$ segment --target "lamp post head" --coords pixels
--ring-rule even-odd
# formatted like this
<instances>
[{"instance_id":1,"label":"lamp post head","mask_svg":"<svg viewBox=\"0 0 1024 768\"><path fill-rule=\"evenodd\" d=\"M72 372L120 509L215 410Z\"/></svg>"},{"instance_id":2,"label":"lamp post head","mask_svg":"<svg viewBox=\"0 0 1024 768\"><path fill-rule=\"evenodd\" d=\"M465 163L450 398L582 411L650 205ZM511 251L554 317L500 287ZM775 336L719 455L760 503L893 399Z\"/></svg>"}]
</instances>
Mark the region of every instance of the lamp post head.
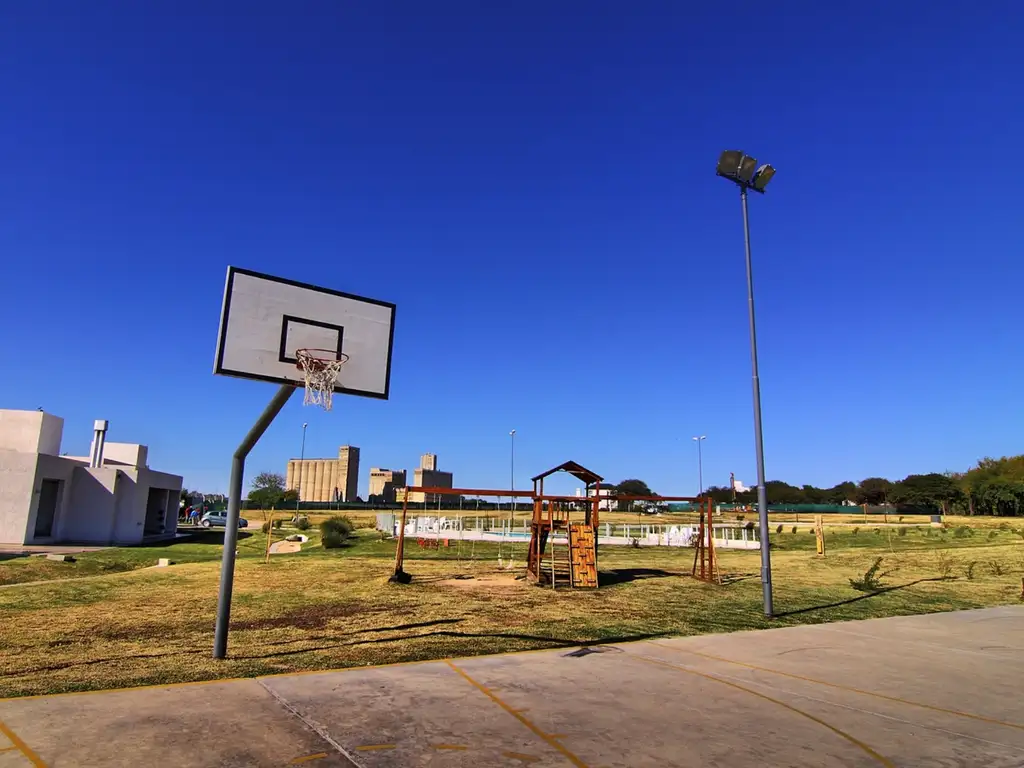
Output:
<instances>
[{"instance_id":1,"label":"lamp post head","mask_svg":"<svg viewBox=\"0 0 1024 768\"><path fill-rule=\"evenodd\" d=\"M737 150L725 150L720 156L716 170L716 174L732 181L744 189L750 189L763 194L767 185L775 174L775 169L769 164L763 164L759 168L756 159Z\"/></svg>"},{"instance_id":2,"label":"lamp post head","mask_svg":"<svg viewBox=\"0 0 1024 768\"><path fill-rule=\"evenodd\" d=\"M515 433L516 435L516 430L514 429L512 429L509 434L514 437Z\"/></svg>"}]
</instances>

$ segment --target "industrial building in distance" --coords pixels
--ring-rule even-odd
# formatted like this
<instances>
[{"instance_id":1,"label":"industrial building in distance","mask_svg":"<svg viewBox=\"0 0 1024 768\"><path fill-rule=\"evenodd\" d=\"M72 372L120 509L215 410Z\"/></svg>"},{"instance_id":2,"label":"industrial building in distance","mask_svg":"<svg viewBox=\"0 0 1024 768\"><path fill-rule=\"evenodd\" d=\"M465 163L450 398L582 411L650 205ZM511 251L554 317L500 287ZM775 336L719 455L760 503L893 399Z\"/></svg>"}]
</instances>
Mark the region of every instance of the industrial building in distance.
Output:
<instances>
[{"instance_id":1,"label":"industrial building in distance","mask_svg":"<svg viewBox=\"0 0 1024 768\"><path fill-rule=\"evenodd\" d=\"M381 468L370 468L369 494L368 499L371 503L395 503L397 496L397 490L406 488L406 471Z\"/></svg>"},{"instance_id":2,"label":"industrial building in distance","mask_svg":"<svg viewBox=\"0 0 1024 768\"><path fill-rule=\"evenodd\" d=\"M288 461L286 477L286 490L298 490L300 502L349 502L356 501L358 497L359 447L343 446L339 448L338 459L292 459Z\"/></svg>"},{"instance_id":3,"label":"industrial building in distance","mask_svg":"<svg viewBox=\"0 0 1024 768\"><path fill-rule=\"evenodd\" d=\"M424 487L453 488L453 476L451 472L442 471L437 469L437 455L428 453L421 456L420 467L414 470L413 486ZM436 503L444 494L430 494L422 492L408 492L408 501L414 503ZM396 501L405 501L406 489L396 489Z\"/></svg>"}]
</instances>

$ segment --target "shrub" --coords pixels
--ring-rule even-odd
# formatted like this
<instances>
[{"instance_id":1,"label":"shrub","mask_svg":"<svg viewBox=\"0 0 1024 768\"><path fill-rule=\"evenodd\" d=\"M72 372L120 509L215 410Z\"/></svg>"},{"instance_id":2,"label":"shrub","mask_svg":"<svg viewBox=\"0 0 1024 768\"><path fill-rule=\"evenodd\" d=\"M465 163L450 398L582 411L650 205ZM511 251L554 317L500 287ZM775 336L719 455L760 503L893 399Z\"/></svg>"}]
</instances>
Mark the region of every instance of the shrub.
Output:
<instances>
[{"instance_id":1,"label":"shrub","mask_svg":"<svg viewBox=\"0 0 1024 768\"><path fill-rule=\"evenodd\" d=\"M1000 530L1005 531L1010 530L1010 525L1006 522L1004 521L999 523L1000 524L996 527Z\"/></svg>"},{"instance_id":2,"label":"shrub","mask_svg":"<svg viewBox=\"0 0 1024 768\"><path fill-rule=\"evenodd\" d=\"M950 578L956 561L945 551L940 551L937 553L936 566L941 578L946 579Z\"/></svg>"},{"instance_id":3,"label":"shrub","mask_svg":"<svg viewBox=\"0 0 1024 768\"><path fill-rule=\"evenodd\" d=\"M793 525L795 526L792 526L791 531L792 534L796 534L798 529L797 530L797 526Z\"/></svg>"},{"instance_id":4,"label":"shrub","mask_svg":"<svg viewBox=\"0 0 1024 768\"><path fill-rule=\"evenodd\" d=\"M926 528L924 534L925 532L925 536L932 537L933 533L931 528Z\"/></svg>"},{"instance_id":5,"label":"shrub","mask_svg":"<svg viewBox=\"0 0 1024 768\"><path fill-rule=\"evenodd\" d=\"M994 530L990 530L987 537L990 541L991 540L997 537L998 533L998 531Z\"/></svg>"},{"instance_id":6,"label":"shrub","mask_svg":"<svg viewBox=\"0 0 1024 768\"><path fill-rule=\"evenodd\" d=\"M852 536L856 536L858 533L860 529L858 529L860 528L855 526L852 530L851 533Z\"/></svg>"},{"instance_id":7,"label":"shrub","mask_svg":"<svg viewBox=\"0 0 1024 768\"><path fill-rule=\"evenodd\" d=\"M882 534L882 530L880 528L876 528L875 527L874 532L876 535L880 535Z\"/></svg>"},{"instance_id":8,"label":"shrub","mask_svg":"<svg viewBox=\"0 0 1024 768\"><path fill-rule=\"evenodd\" d=\"M298 530L303 531L308 530L311 526L309 519L305 516L301 516L296 519L295 526Z\"/></svg>"},{"instance_id":9,"label":"shrub","mask_svg":"<svg viewBox=\"0 0 1024 768\"><path fill-rule=\"evenodd\" d=\"M749 521L745 523L744 528L749 531L753 531L755 527L755 523L753 521Z\"/></svg>"},{"instance_id":10,"label":"shrub","mask_svg":"<svg viewBox=\"0 0 1024 768\"><path fill-rule=\"evenodd\" d=\"M778 534L782 534L784 527L782 524L779 524L776 529L776 533Z\"/></svg>"},{"instance_id":11,"label":"shrub","mask_svg":"<svg viewBox=\"0 0 1024 768\"><path fill-rule=\"evenodd\" d=\"M320 526L322 545L325 549L334 548L338 548L346 546L352 535L353 527L351 522L346 516L334 516L322 522Z\"/></svg>"},{"instance_id":12,"label":"shrub","mask_svg":"<svg viewBox=\"0 0 1024 768\"><path fill-rule=\"evenodd\" d=\"M745 515L737 515L736 518L737 521L742 522L745 520Z\"/></svg>"},{"instance_id":13,"label":"shrub","mask_svg":"<svg viewBox=\"0 0 1024 768\"><path fill-rule=\"evenodd\" d=\"M876 592L882 587L881 578L888 574L880 573L883 558L878 556L860 579L849 579L851 587L859 591L868 592Z\"/></svg>"},{"instance_id":14,"label":"shrub","mask_svg":"<svg viewBox=\"0 0 1024 768\"><path fill-rule=\"evenodd\" d=\"M964 525L960 525L955 529L953 534L955 538L965 538L974 536L974 530L968 526Z\"/></svg>"},{"instance_id":15,"label":"shrub","mask_svg":"<svg viewBox=\"0 0 1024 768\"><path fill-rule=\"evenodd\" d=\"M993 576L1002 576L1005 572L1005 567L1003 563L998 560L990 560L988 566L990 571Z\"/></svg>"},{"instance_id":16,"label":"shrub","mask_svg":"<svg viewBox=\"0 0 1024 768\"><path fill-rule=\"evenodd\" d=\"M261 525L261 530L263 534L269 534L271 527L271 521L266 521Z\"/></svg>"},{"instance_id":17,"label":"shrub","mask_svg":"<svg viewBox=\"0 0 1024 768\"><path fill-rule=\"evenodd\" d=\"M280 518L273 521L273 528L276 530L281 528L283 524L283 519L280 519Z\"/></svg>"},{"instance_id":18,"label":"shrub","mask_svg":"<svg viewBox=\"0 0 1024 768\"><path fill-rule=\"evenodd\" d=\"M901 523L904 521L904 516L899 516L898 518L898 522Z\"/></svg>"},{"instance_id":19,"label":"shrub","mask_svg":"<svg viewBox=\"0 0 1024 768\"><path fill-rule=\"evenodd\" d=\"M964 567L964 571L965 575L968 580L974 580L974 572L978 561L969 561Z\"/></svg>"},{"instance_id":20,"label":"shrub","mask_svg":"<svg viewBox=\"0 0 1024 768\"><path fill-rule=\"evenodd\" d=\"M908 532L908 528L903 527L898 530L898 535L902 537L902 536L906 536Z\"/></svg>"}]
</instances>

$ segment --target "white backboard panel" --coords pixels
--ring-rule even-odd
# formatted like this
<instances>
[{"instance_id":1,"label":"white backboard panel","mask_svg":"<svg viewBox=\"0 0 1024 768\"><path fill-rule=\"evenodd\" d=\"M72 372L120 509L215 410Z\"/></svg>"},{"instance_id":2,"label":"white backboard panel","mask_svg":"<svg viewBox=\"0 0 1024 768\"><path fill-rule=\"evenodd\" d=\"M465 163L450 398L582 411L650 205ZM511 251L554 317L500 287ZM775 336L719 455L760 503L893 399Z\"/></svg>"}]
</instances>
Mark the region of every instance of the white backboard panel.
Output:
<instances>
[{"instance_id":1,"label":"white backboard panel","mask_svg":"<svg viewBox=\"0 0 1024 768\"><path fill-rule=\"evenodd\" d=\"M387 399L389 392L395 305L234 267L228 268L214 373L280 383L303 384L302 372L296 367L295 350L305 348L328 349L338 360L342 352L350 358L340 370L335 392Z\"/></svg>"}]
</instances>

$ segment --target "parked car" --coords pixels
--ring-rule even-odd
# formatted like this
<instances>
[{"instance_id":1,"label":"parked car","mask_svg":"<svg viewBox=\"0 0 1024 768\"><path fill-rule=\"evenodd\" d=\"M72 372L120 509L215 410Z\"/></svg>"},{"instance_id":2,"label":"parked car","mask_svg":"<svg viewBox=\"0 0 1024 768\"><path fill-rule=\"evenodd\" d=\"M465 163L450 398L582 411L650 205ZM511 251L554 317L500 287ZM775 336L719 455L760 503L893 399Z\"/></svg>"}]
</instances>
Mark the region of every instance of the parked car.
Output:
<instances>
[{"instance_id":1,"label":"parked car","mask_svg":"<svg viewBox=\"0 0 1024 768\"><path fill-rule=\"evenodd\" d=\"M200 521L200 525L205 528L209 528L213 526L225 526L227 523L227 515L226 511L207 511L202 517ZM238 528L247 528L249 524L246 519L239 517L238 524Z\"/></svg>"}]
</instances>

